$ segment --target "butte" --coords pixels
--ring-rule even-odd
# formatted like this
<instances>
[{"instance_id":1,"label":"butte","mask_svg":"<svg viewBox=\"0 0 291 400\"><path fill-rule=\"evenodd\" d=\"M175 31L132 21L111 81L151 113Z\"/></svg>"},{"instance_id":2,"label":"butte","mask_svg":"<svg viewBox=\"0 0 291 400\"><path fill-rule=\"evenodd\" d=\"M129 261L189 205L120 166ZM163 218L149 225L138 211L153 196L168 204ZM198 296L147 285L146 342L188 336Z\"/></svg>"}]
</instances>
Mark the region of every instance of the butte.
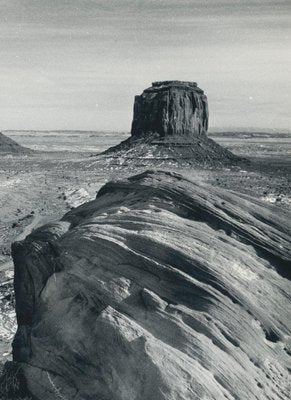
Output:
<instances>
[{"instance_id":1,"label":"butte","mask_svg":"<svg viewBox=\"0 0 291 400\"><path fill-rule=\"evenodd\" d=\"M109 158L110 163L127 166L133 165L140 166L144 165L159 166L167 165L182 166L197 165L214 166L233 165L243 160L221 146L207 136L209 113L207 98L203 90L198 87L196 82L190 82L174 80L153 82L151 87L145 89L141 95L135 96L131 133L130 137L116 146L110 148L102 154Z\"/></svg>"}]
</instances>

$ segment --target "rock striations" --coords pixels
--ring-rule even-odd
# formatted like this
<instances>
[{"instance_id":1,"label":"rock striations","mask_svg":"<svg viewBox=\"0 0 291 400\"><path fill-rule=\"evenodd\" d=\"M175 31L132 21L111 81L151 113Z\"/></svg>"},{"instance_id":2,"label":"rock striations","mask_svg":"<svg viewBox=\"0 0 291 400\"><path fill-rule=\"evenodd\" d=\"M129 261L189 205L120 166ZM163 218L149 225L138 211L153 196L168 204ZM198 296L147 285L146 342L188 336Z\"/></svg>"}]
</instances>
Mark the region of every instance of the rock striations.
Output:
<instances>
[{"instance_id":1,"label":"rock striations","mask_svg":"<svg viewBox=\"0 0 291 400\"><path fill-rule=\"evenodd\" d=\"M290 394L291 316L290 295L290 235L287 212L264 205L255 199L199 184L173 173L149 171L125 180L107 183L99 192L96 199L69 212L60 222L37 229L22 242L15 243L12 248L15 267L15 288L18 329L13 346L14 361L19 364L30 395L39 400L71 399L136 400L254 399L261 400L288 399Z\"/></svg>"},{"instance_id":2,"label":"rock striations","mask_svg":"<svg viewBox=\"0 0 291 400\"><path fill-rule=\"evenodd\" d=\"M158 134L160 138L167 139L171 141L176 141L175 136L184 137L184 140L205 136L208 128L208 107L207 98L202 90L198 88L197 83L193 82L169 81L164 81L160 82L153 82L152 87L145 89L141 96L135 96L134 111L131 133L133 137L137 137L154 133Z\"/></svg>"},{"instance_id":3,"label":"rock striations","mask_svg":"<svg viewBox=\"0 0 291 400\"><path fill-rule=\"evenodd\" d=\"M28 153L33 151L20 145L12 139L0 132L0 153L9 154L18 153L16 154L23 153Z\"/></svg>"},{"instance_id":4,"label":"rock striations","mask_svg":"<svg viewBox=\"0 0 291 400\"><path fill-rule=\"evenodd\" d=\"M137 164L142 165L157 165L174 164L178 166L185 165L223 165L238 162L239 158L207 137L208 121L208 108L207 97L195 82L175 81L153 82L152 87L145 89L141 95L135 97L133 121L130 138L118 145L109 149L104 153L115 163L125 165Z\"/></svg>"}]
</instances>

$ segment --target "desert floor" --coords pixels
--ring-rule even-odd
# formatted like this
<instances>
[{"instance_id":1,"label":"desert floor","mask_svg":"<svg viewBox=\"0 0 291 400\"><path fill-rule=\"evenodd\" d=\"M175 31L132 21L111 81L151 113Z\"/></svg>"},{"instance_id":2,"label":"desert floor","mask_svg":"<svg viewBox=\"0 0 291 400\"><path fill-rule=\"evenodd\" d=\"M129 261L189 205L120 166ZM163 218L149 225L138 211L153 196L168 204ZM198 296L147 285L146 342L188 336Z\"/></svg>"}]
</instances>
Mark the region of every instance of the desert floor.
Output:
<instances>
[{"instance_id":1,"label":"desert floor","mask_svg":"<svg viewBox=\"0 0 291 400\"><path fill-rule=\"evenodd\" d=\"M99 188L109 180L137 173L145 168L108 167L106 163L101 163L93 156L126 138L127 134L88 132L11 132L3 132L24 146L32 148L37 151L29 155L1 155L0 162L0 329L0 362L11 358L11 343L16 327L15 315L13 305L13 265L10 253L11 242L21 240L34 229L42 224L60 217L71 208L95 197ZM180 172L193 179L234 191L248 194L270 203L274 203L274 207L291 207L291 191L290 187L291 165L290 159L291 151L291 135L283 137L260 135L235 135L231 136L215 135L214 139L235 153L249 158L251 164L242 167L215 169L199 168L179 169L173 165L172 169Z\"/></svg>"}]
</instances>

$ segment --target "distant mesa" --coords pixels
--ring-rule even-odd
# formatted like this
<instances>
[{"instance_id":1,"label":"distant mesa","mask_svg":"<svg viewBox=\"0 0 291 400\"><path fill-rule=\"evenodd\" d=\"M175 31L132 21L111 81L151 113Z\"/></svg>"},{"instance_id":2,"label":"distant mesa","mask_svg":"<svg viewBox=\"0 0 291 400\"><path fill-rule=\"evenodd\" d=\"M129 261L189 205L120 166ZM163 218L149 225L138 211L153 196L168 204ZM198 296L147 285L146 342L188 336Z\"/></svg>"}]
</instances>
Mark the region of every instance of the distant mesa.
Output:
<instances>
[{"instance_id":1,"label":"distant mesa","mask_svg":"<svg viewBox=\"0 0 291 400\"><path fill-rule=\"evenodd\" d=\"M1 154L22 153L28 153L33 151L20 145L12 139L0 132L0 152Z\"/></svg>"},{"instance_id":2,"label":"distant mesa","mask_svg":"<svg viewBox=\"0 0 291 400\"><path fill-rule=\"evenodd\" d=\"M147 161L152 165L171 162L178 164L217 164L233 163L242 160L207 137L209 115L207 98L203 90L198 87L196 82L172 80L153 82L151 87L145 89L141 95L135 96L131 137L114 147L107 150L104 154L118 158L123 164L141 162L147 165Z\"/></svg>"},{"instance_id":3,"label":"distant mesa","mask_svg":"<svg viewBox=\"0 0 291 400\"><path fill-rule=\"evenodd\" d=\"M198 88L197 83L193 82L167 81L161 82L153 82L152 87L145 89L141 96L135 96L134 113L131 133L133 137L139 136L150 133L157 133L161 138L165 138L169 137L171 141L175 136L184 136L184 140L193 137L197 138L206 134L208 127L208 107L207 98L202 90Z\"/></svg>"}]
</instances>

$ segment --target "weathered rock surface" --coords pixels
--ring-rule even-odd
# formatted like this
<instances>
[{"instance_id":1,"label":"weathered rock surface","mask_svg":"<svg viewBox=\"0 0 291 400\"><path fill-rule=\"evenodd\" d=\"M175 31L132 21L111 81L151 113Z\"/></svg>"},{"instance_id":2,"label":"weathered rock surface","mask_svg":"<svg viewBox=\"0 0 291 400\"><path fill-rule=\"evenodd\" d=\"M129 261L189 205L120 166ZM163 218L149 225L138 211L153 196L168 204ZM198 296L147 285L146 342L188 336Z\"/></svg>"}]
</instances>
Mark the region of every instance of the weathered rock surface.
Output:
<instances>
[{"instance_id":1,"label":"weathered rock surface","mask_svg":"<svg viewBox=\"0 0 291 400\"><path fill-rule=\"evenodd\" d=\"M195 183L176 174L150 171L121 181L108 183L99 192L96 199L69 212L60 222L40 227L23 241L13 244L13 255L15 266L15 287L18 328L13 347L14 360L21 366L29 391L38 399L52 400L57 398L78 400L91 399L115 400L240 399L288 399L290 394L291 316L290 293L290 214L248 197Z\"/></svg>"},{"instance_id":2,"label":"weathered rock surface","mask_svg":"<svg viewBox=\"0 0 291 400\"><path fill-rule=\"evenodd\" d=\"M25 153L32 152L32 150L24 147L20 145L12 139L8 137L0 132L0 153Z\"/></svg>"},{"instance_id":3,"label":"weathered rock surface","mask_svg":"<svg viewBox=\"0 0 291 400\"><path fill-rule=\"evenodd\" d=\"M197 83L193 82L171 81L163 81L159 82L153 82L152 87L145 89L141 95L135 97L134 109L134 113L131 132L132 136L139 136L151 133L157 133L162 137L170 136L171 137L175 135L182 136L198 137L206 134L208 127L208 107L207 98L202 90L198 88Z\"/></svg>"},{"instance_id":4,"label":"weathered rock surface","mask_svg":"<svg viewBox=\"0 0 291 400\"><path fill-rule=\"evenodd\" d=\"M152 87L145 89L141 95L135 97L131 137L118 145L109 149L104 153L114 164L125 165L150 165L157 165L174 164L178 166L185 165L217 165L232 164L242 160L207 137L208 121L208 108L207 97L195 82L173 81L153 82Z\"/></svg>"}]
</instances>

